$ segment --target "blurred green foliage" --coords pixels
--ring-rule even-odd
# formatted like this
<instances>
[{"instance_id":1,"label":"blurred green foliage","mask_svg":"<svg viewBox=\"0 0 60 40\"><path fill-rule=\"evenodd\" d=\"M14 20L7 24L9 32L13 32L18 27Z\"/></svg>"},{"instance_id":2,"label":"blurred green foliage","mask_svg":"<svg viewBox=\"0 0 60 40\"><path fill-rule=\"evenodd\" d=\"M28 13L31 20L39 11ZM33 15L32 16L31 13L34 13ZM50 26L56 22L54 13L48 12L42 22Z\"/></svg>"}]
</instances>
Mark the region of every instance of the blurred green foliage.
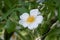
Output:
<instances>
[{"instance_id":1,"label":"blurred green foliage","mask_svg":"<svg viewBox=\"0 0 60 40\"><path fill-rule=\"evenodd\" d=\"M18 36L17 36L17 40L35 40L35 38L37 38L37 37L41 37L41 40L60 40L60 26L58 27L58 24L60 24L60 0L46 0L41 3L39 2L40 3L36 2L37 0L0 0L0 30L4 29L7 30L8 33L16 32ZM37 29L34 30L29 30L29 29L25 28L21 25L18 24L18 22L20 18L19 17L20 17L20 15L25 12L29 12L31 9L35 9L38 8L41 11L42 15L43 15L44 19L41 25L41 24L38 27ZM20 27L20 29L16 29L17 26L19 26ZM55 13L55 9L57 12ZM56 15L56 14L58 14ZM57 21L59 21L57 22ZM42 0L41 0L42 1ZM38 6L39 6L39 7ZM1 32L1 31L0 31ZM24 33L25 33L25 34ZM24 35L23 35L24 34Z\"/></svg>"}]
</instances>

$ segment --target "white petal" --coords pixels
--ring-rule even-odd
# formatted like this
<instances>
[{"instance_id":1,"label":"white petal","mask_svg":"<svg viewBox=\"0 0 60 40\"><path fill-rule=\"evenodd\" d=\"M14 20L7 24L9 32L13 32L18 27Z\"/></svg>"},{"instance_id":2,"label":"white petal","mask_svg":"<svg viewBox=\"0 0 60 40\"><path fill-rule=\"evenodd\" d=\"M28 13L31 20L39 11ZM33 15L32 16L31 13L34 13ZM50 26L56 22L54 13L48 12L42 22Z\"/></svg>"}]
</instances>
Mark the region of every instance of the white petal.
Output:
<instances>
[{"instance_id":1,"label":"white petal","mask_svg":"<svg viewBox=\"0 0 60 40\"><path fill-rule=\"evenodd\" d=\"M34 23L33 23L29 25L28 24L28 28L31 30L34 29L38 27L38 24Z\"/></svg>"},{"instance_id":2,"label":"white petal","mask_svg":"<svg viewBox=\"0 0 60 40\"><path fill-rule=\"evenodd\" d=\"M28 25L25 21L21 20L20 19L19 24L23 25L23 27L27 27Z\"/></svg>"},{"instance_id":3,"label":"white petal","mask_svg":"<svg viewBox=\"0 0 60 40\"><path fill-rule=\"evenodd\" d=\"M29 17L29 14L27 13L23 13L20 17L20 19L25 20Z\"/></svg>"},{"instance_id":4,"label":"white petal","mask_svg":"<svg viewBox=\"0 0 60 40\"><path fill-rule=\"evenodd\" d=\"M33 16L33 15L36 16L40 14L40 13L38 9L34 9L30 11L30 15Z\"/></svg>"},{"instance_id":5,"label":"white petal","mask_svg":"<svg viewBox=\"0 0 60 40\"><path fill-rule=\"evenodd\" d=\"M43 20L43 16L39 15L41 16L37 16L35 22L39 24L42 23Z\"/></svg>"}]
</instances>

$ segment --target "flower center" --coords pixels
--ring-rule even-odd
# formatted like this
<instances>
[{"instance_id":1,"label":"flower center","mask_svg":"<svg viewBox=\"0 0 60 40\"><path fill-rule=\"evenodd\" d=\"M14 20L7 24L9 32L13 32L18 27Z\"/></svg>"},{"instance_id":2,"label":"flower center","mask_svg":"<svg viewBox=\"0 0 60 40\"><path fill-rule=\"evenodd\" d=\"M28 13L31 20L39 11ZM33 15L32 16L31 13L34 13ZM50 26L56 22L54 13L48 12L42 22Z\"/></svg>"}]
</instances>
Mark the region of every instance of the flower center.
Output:
<instances>
[{"instance_id":1,"label":"flower center","mask_svg":"<svg viewBox=\"0 0 60 40\"><path fill-rule=\"evenodd\" d=\"M27 18L27 22L31 23L32 21L33 23L35 19L34 16L31 16Z\"/></svg>"}]
</instances>

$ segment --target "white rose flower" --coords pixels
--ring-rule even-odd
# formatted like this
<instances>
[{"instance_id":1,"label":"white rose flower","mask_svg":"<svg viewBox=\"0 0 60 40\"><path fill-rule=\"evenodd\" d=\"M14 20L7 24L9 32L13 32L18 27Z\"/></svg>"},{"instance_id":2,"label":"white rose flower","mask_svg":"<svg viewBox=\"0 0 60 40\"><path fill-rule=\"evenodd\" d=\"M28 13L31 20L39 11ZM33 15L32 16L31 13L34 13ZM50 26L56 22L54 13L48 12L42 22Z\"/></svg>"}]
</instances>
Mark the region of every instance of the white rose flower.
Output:
<instances>
[{"instance_id":1,"label":"white rose flower","mask_svg":"<svg viewBox=\"0 0 60 40\"><path fill-rule=\"evenodd\" d=\"M20 17L21 20L19 20L19 24L24 25L22 26L27 27L31 30L34 29L38 27L38 25L42 23L43 17L44 16L40 15L40 13L38 9L34 9L30 11L30 15L27 13L23 13Z\"/></svg>"}]
</instances>

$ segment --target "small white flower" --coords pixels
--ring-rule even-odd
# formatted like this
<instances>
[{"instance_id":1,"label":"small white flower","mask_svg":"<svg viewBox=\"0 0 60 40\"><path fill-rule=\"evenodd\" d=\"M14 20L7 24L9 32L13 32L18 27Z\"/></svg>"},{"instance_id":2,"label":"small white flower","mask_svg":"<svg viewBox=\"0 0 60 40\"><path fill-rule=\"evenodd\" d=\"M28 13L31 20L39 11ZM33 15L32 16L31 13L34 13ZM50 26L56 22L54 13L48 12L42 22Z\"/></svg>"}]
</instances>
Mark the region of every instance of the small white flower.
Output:
<instances>
[{"instance_id":1,"label":"small white flower","mask_svg":"<svg viewBox=\"0 0 60 40\"><path fill-rule=\"evenodd\" d=\"M21 20L19 20L19 24L24 25L22 26L27 27L32 30L33 29L37 28L39 23L40 24L41 24L43 19L43 18L42 14L41 16L39 10L38 9L34 9L30 11L30 15L27 13L23 13L20 17Z\"/></svg>"}]
</instances>

